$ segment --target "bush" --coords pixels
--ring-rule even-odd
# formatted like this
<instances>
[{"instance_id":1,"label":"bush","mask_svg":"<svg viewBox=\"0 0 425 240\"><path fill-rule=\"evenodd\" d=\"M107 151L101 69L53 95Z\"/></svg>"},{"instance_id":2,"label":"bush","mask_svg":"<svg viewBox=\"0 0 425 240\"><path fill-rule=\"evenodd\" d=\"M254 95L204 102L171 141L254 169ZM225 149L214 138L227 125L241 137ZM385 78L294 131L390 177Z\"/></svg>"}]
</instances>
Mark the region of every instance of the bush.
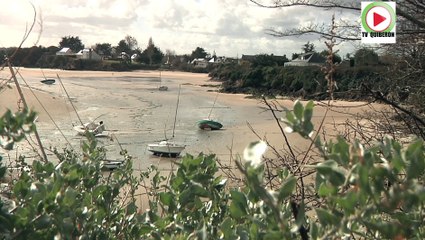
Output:
<instances>
[{"instance_id":1,"label":"bush","mask_svg":"<svg viewBox=\"0 0 425 240\"><path fill-rule=\"evenodd\" d=\"M261 141L251 143L244 152L244 160L237 161L237 166L244 178L244 187L238 188L226 185L227 180L220 175L215 155L184 156L178 165L178 169L169 176L162 176L156 168L152 167L137 177L133 176L130 157L123 151L124 164L115 171L106 176L101 172L102 162L105 158L105 150L98 146L93 136L87 135L88 139L82 146L81 153L67 150L61 153L56 151L60 163L55 166L51 162L34 161L29 172L23 171L11 186L13 191L1 193L14 202L15 207L6 206L4 199L0 200L0 235L7 239L54 239L234 239L328 239L357 238L370 239L425 239L424 182L425 172L424 141L416 140L405 147L390 138L367 149L358 142L350 143L341 138L328 142L322 142L321 138L313 138L314 127L311 122L314 103L310 102L303 106L300 102L296 102L292 111L287 111L284 119L287 131L295 132L312 143L322 156L317 164L298 166L315 170L314 197L317 201L295 197L295 191L299 186L300 178L294 178L286 168L276 169L280 184L273 189L264 186L265 166L261 158L268 145ZM13 116L10 112L0 118L0 135L11 142L20 141L23 135L34 130L33 124L34 114L27 111ZM135 191L145 181L150 181L149 186L143 185L150 196L149 209L139 209L136 204ZM0 178L4 177L6 170L3 165L0 169ZM20 129L29 129L25 133ZM311 202L320 203L311 206Z\"/></svg>"}]
</instances>

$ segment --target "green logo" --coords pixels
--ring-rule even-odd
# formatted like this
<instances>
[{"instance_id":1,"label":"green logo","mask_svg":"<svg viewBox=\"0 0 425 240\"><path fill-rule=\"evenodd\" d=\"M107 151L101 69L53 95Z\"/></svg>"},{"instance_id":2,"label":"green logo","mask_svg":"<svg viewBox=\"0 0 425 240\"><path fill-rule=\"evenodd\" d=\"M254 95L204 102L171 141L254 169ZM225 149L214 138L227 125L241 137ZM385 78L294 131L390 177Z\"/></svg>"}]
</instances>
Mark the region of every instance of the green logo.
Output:
<instances>
[{"instance_id":1,"label":"green logo","mask_svg":"<svg viewBox=\"0 0 425 240\"><path fill-rule=\"evenodd\" d=\"M384 2L371 2L364 8L361 14L362 25L365 31L368 32L391 32L393 29L395 25L396 21L396 15L394 9L388 4ZM388 13L391 18L391 22L390 23L386 28L386 29L380 31L372 29L370 26L374 26L373 20L369 20L374 18L367 17L369 16L368 15L372 9L377 8L382 9Z\"/></svg>"}]
</instances>

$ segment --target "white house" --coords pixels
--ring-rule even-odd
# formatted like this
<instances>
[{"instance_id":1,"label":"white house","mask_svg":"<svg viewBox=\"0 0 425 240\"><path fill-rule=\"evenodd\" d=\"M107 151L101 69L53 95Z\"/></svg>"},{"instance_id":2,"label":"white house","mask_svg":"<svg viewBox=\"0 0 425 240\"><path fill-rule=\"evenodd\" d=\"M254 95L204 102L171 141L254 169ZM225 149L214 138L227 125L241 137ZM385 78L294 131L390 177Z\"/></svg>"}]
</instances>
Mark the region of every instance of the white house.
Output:
<instances>
[{"instance_id":1,"label":"white house","mask_svg":"<svg viewBox=\"0 0 425 240\"><path fill-rule=\"evenodd\" d=\"M82 50L81 50L76 54L77 58L82 59L92 60L101 61L102 59L103 58L92 49L84 49Z\"/></svg>"},{"instance_id":2,"label":"white house","mask_svg":"<svg viewBox=\"0 0 425 240\"><path fill-rule=\"evenodd\" d=\"M308 52L310 53L305 53L300 55L295 59L289 62L287 62L283 65L286 67L289 66L321 66L325 64L326 62L326 58L315 52Z\"/></svg>"},{"instance_id":3,"label":"white house","mask_svg":"<svg viewBox=\"0 0 425 240\"><path fill-rule=\"evenodd\" d=\"M193 60L192 59L191 64L196 68L206 68L208 65L208 61L206 59L202 58L197 58Z\"/></svg>"},{"instance_id":4,"label":"white house","mask_svg":"<svg viewBox=\"0 0 425 240\"><path fill-rule=\"evenodd\" d=\"M56 51L56 55L64 55L62 56L71 55L75 55L71 49L67 47L65 47L63 48L57 52Z\"/></svg>"}]
</instances>

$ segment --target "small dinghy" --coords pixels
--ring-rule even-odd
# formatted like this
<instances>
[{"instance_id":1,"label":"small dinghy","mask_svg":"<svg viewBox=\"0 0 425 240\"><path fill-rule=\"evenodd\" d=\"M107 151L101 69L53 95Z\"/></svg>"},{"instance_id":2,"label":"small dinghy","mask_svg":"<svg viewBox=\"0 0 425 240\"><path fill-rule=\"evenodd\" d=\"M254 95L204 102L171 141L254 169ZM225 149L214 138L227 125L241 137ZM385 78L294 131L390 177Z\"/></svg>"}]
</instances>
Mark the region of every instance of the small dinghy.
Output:
<instances>
[{"instance_id":1,"label":"small dinghy","mask_svg":"<svg viewBox=\"0 0 425 240\"><path fill-rule=\"evenodd\" d=\"M80 135L85 135L87 131L95 135L96 137L103 136L103 131L105 131L105 127L103 121L101 121L98 123L91 122L83 125L76 126L75 125L74 130L78 132L76 133Z\"/></svg>"},{"instance_id":2,"label":"small dinghy","mask_svg":"<svg viewBox=\"0 0 425 240\"><path fill-rule=\"evenodd\" d=\"M54 84L56 80L54 79L45 79L40 81L42 82L41 83L48 85L50 85Z\"/></svg>"}]
</instances>

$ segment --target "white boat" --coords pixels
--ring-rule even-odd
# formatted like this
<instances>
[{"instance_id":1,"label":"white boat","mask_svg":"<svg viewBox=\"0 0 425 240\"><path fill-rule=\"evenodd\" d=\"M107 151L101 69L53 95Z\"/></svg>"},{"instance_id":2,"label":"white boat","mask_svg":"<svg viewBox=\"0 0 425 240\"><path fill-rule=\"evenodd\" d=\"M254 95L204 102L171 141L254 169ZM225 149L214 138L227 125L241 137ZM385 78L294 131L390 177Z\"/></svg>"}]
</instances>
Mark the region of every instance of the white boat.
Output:
<instances>
[{"instance_id":1,"label":"white boat","mask_svg":"<svg viewBox=\"0 0 425 240\"><path fill-rule=\"evenodd\" d=\"M123 161L121 160L103 160L103 164L102 169L105 170L109 170L111 171L119 167L123 164Z\"/></svg>"},{"instance_id":2,"label":"white boat","mask_svg":"<svg viewBox=\"0 0 425 240\"><path fill-rule=\"evenodd\" d=\"M165 140L158 143L156 143L148 144L148 151L152 152L155 155L171 157L175 157L179 156L181 152L185 149L185 145L179 144ZM174 133L176 124L177 114L179 102L180 90L180 85L178 95L176 109L173 128L173 133L172 137L174 138Z\"/></svg>"},{"instance_id":3,"label":"white boat","mask_svg":"<svg viewBox=\"0 0 425 240\"><path fill-rule=\"evenodd\" d=\"M105 131L105 127L103 121L101 121L98 123L91 122L83 125L79 125L74 127L74 130L78 132L76 133L80 135L85 135L87 131L95 135L96 136L102 136L103 131Z\"/></svg>"},{"instance_id":4,"label":"white boat","mask_svg":"<svg viewBox=\"0 0 425 240\"><path fill-rule=\"evenodd\" d=\"M167 141L162 141L158 143L149 144L147 149L155 155L164 156L175 157L179 156L181 152L185 149L185 145L183 145Z\"/></svg>"}]
</instances>

